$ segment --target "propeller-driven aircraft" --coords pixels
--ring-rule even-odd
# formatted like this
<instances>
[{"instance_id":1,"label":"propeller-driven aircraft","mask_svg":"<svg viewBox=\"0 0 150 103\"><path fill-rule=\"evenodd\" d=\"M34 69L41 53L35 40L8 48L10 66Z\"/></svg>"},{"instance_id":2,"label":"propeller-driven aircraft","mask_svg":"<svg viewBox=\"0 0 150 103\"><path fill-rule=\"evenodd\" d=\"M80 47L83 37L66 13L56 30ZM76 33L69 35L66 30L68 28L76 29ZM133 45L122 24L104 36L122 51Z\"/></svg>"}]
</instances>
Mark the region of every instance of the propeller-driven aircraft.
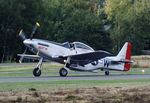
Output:
<instances>
[{"instance_id":1,"label":"propeller-driven aircraft","mask_svg":"<svg viewBox=\"0 0 150 103\"><path fill-rule=\"evenodd\" d=\"M109 75L109 71L111 70L122 71L126 71L130 70L130 66L132 62L131 59L131 47L132 47L130 42L126 42L122 48L116 56L114 56L110 53L106 51L101 50L95 51L94 49L87 45L83 43L79 42L74 42L70 43L68 42L62 43L58 43L50 41L38 39L34 39L35 33L36 30L38 26L40 26L37 22L31 34L30 38L27 39L22 29L19 34L20 38L21 37L26 48L23 54L18 54L18 56L21 56L20 61L20 63L23 59L24 58L34 58L39 59L39 61L36 67L34 68L33 73L34 76L37 77L41 75L42 64L43 60L50 60L59 63L64 64L64 67L59 70L59 72L60 76L65 77L69 72L69 70L80 71L90 72L94 72L99 69L105 71L105 75ZM28 55L26 54L27 48L32 52L36 54L37 55Z\"/></svg>"}]
</instances>

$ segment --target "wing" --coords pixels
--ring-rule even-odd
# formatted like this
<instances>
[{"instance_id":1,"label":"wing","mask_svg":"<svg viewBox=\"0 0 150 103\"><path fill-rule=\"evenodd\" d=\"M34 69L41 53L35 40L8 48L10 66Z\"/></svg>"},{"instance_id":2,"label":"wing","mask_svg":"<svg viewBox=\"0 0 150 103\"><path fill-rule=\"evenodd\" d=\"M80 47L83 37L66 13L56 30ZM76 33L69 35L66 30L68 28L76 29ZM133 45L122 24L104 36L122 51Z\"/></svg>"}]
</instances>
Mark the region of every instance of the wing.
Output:
<instances>
[{"instance_id":1,"label":"wing","mask_svg":"<svg viewBox=\"0 0 150 103\"><path fill-rule=\"evenodd\" d=\"M17 56L18 56L29 59L40 59L40 56L36 55L32 55L24 54L17 54Z\"/></svg>"},{"instance_id":2,"label":"wing","mask_svg":"<svg viewBox=\"0 0 150 103\"><path fill-rule=\"evenodd\" d=\"M78 64L82 66L87 65L85 64L91 63L95 61L99 61L98 60L107 56L111 56L113 55L108 52L104 51L96 51L94 52L87 53L81 54L80 54L69 56L70 58L70 64Z\"/></svg>"}]
</instances>

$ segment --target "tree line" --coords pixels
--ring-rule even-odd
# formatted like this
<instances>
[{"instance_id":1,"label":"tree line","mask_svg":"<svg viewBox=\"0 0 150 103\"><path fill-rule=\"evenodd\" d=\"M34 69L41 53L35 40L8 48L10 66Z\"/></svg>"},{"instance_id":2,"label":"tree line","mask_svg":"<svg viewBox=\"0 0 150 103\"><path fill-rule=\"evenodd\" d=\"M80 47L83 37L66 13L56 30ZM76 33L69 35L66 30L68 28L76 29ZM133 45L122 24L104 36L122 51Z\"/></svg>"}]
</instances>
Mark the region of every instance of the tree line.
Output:
<instances>
[{"instance_id":1,"label":"tree line","mask_svg":"<svg viewBox=\"0 0 150 103\"><path fill-rule=\"evenodd\" d=\"M108 51L112 53L117 53L125 41L131 41L133 45L133 54L140 54L140 51L144 49L145 45L144 40L146 38L150 38L150 1L148 0L0 0L0 60L1 62L11 60L13 61L17 53L23 53L24 47L21 40L19 39L18 34L21 29L23 28L28 37L29 37L35 24L35 22L39 22L41 26L36 33L35 38L45 39L54 41L59 42L63 42L70 41L68 42L78 41L86 43L92 47L96 50L100 49Z\"/></svg>"}]
</instances>

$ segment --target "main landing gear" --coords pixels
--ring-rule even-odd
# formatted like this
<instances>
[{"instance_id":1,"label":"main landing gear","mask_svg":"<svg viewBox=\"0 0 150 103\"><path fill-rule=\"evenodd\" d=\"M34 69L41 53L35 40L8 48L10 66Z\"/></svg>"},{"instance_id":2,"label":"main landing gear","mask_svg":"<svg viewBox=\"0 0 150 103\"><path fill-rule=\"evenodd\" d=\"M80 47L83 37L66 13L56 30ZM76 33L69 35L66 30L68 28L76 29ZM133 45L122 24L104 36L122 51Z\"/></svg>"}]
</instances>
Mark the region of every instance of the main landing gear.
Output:
<instances>
[{"instance_id":1,"label":"main landing gear","mask_svg":"<svg viewBox=\"0 0 150 103\"><path fill-rule=\"evenodd\" d=\"M61 68L59 71L60 76L62 77L66 77L68 73L68 70L64 68Z\"/></svg>"},{"instance_id":2,"label":"main landing gear","mask_svg":"<svg viewBox=\"0 0 150 103\"><path fill-rule=\"evenodd\" d=\"M39 77L41 74L41 70L43 58L42 57L34 70L33 69L33 74L35 77Z\"/></svg>"},{"instance_id":3,"label":"main landing gear","mask_svg":"<svg viewBox=\"0 0 150 103\"><path fill-rule=\"evenodd\" d=\"M59 75L62 77L66 77L68 73L70 64L70 57L68 57L66 62L65 63L64 67L59 70Z\"/></svg>"}]
</instances>

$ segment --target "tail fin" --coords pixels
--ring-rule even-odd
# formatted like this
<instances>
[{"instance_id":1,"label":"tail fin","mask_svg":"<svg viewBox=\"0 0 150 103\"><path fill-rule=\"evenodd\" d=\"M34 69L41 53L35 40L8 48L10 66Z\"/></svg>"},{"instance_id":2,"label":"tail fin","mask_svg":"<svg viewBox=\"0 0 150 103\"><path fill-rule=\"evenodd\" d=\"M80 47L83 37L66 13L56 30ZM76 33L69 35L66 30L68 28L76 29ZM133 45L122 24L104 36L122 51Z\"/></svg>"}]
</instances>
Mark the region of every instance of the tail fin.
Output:
<instances>
[{"instance_id":1,"label":"tail fin","mask_svg":"<svg viewBox=\"0 0 150 103\"><path fill-rule=\"evenodd\" d=\"M117 58L121 59L119 60L130 61L131 59L131 52L132 46L130 42L126 42L120 51L117 56ZM130 69L131 65L129 62L125 62L124 66L124 70L127 71Z\"/></svg>"}]
</instances>

